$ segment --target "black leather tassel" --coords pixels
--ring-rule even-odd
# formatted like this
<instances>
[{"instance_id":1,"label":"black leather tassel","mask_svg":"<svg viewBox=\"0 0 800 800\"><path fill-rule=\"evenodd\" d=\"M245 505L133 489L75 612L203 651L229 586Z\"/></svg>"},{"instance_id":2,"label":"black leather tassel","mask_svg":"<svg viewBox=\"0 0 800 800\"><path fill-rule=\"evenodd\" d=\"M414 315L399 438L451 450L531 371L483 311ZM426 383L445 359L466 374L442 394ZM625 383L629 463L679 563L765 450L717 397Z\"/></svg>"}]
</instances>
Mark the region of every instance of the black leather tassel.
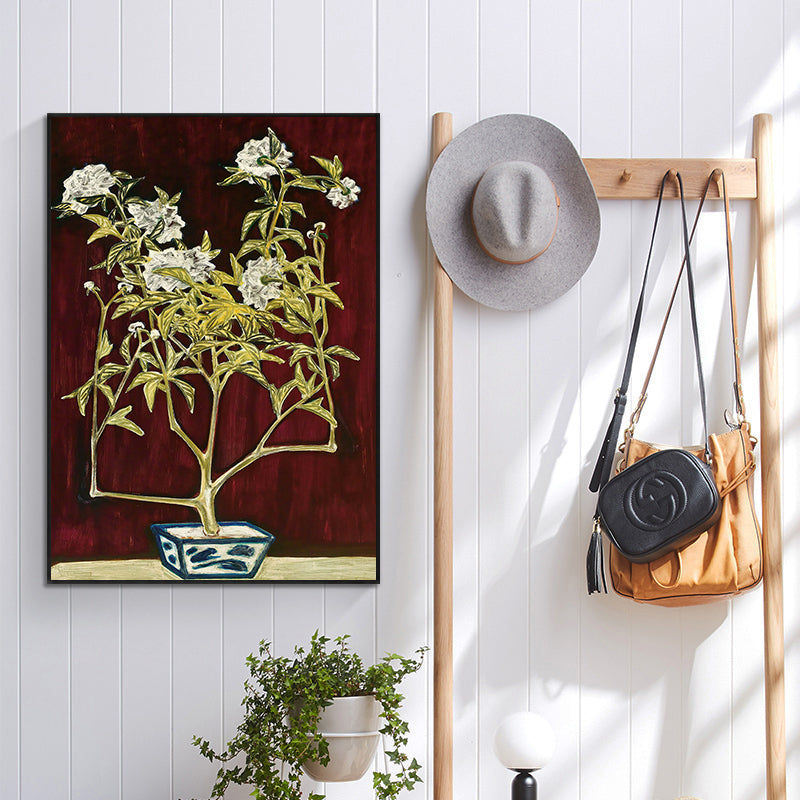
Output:
<instances>
[{"instance_id":1,"label":"black leather tassel","mask_svg":"<svg viewBox=\"0 0 800 800\"><path fill-rule=\"evenodd\" d=\"M598 593L607 593L607 587L605 575L603 546L602 535L598 520L595 520L594 526L587 555L587 560L586 564L587 572L587 585L589 594Z\"/></svg>"}]
</instances>

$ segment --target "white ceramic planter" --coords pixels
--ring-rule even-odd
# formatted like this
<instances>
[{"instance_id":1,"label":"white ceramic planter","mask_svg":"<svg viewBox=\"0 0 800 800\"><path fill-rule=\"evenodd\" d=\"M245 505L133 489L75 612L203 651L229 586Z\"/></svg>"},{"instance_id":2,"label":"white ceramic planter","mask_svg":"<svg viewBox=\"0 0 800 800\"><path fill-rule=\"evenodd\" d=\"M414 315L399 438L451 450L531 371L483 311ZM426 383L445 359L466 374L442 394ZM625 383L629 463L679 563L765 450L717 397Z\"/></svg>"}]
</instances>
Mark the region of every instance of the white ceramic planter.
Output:
<instances>
[{"instance_id":1,"label":"white ceramic planter","mask_svg":"<svg viewBox=\"0 0 800 800\"><path fill-rule=\"evenodd\" d=\"M379 730L380 705L374 696L365 696L333 698L333 703L321 712L318 728L328 742L330 761L324 766L312 760L303 765L304 772L318 782L338 782L359 780L366 772L372 763L380 737Z\"/></svg>"}]
</instances>

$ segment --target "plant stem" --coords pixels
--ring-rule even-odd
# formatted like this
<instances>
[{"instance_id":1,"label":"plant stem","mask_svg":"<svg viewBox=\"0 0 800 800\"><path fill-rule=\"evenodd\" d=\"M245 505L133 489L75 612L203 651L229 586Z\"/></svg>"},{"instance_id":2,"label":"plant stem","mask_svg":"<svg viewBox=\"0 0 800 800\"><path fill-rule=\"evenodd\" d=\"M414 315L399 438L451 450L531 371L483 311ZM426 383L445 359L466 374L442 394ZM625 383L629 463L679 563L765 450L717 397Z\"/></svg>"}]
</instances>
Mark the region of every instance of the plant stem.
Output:
<instances>
[{"instance_id":1,"label":"plant stem","mask_svg":"<svg viewBox=\"0 0 800 800\"><path fill-rule=\"evenodd\" d=\"M90 493L96 489L97 483L96 479L97 467L97 445L99 438L97 422L98 396L98 378L100 354L100 349L109 306L100 300L101 309L97 332L97 337L93 368L94 380L92 390L92 415L90 449L90 462L91 480Z\"/></svg>"}]
</instances>

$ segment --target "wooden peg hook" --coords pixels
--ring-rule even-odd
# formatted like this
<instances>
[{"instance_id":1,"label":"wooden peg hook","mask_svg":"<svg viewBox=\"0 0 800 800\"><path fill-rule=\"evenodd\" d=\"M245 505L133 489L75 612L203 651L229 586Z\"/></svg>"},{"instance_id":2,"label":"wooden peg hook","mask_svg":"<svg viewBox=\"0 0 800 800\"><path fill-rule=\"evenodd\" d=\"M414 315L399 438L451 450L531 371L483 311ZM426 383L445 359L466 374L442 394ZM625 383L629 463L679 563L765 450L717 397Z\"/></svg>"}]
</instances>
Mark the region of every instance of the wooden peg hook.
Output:
<instances>
[{"instance_id":1,"label":"wooden peg hook","mask_svg":"<svg viewBox=\"0 0 800 800\"><path fill-rule=\"evenodd\" d=\"M724 176L722 170L716 167L711 173L711 177L715 180L718 191L719 197L723 197L723 180Z\"/></svg>"},{"instance_id":2,"label":"wooden peg hook","mask_svg":"<svg viewBox=\"0 0 800 800\"><path fill-rule=\"evenodd\" d=\"M625 168L620 177L620 181L623 183L629 182L632 176L632 170Z\"/></svg>"}]
</instances>

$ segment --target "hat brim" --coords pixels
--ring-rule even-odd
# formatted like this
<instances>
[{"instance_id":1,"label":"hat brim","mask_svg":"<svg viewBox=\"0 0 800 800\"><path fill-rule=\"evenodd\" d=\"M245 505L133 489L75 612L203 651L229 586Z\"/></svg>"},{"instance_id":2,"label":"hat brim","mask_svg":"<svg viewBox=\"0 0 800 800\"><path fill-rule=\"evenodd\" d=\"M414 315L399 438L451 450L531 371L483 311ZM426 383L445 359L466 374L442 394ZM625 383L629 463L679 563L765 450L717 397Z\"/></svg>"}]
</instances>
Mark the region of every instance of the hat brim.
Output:
<instances>
[{"instance_id":1,"label":"hat brim","mask_svg":"<svg viewBox=\"0 0 800 800\"><path fill-rule=\"evenodd\" d=\"M600 211L595 191L581 158L565 134L549 122L532 116L511 114L492 117L475 124L457 136L443 151L432 168L427 187L426 210L429 233L436 255L455 284L467 295L480 303L500 310L519 311L538 307L554 300L575 285L589 267L597 248L600 232ZM504 161L528 161L541 167L553 182L560 200L558 224L552 242L544 253L526 264L510 265L494 260L480 247L471 222L471 199L476 184L489 165Z\"/></svg>"}]
</instances>

